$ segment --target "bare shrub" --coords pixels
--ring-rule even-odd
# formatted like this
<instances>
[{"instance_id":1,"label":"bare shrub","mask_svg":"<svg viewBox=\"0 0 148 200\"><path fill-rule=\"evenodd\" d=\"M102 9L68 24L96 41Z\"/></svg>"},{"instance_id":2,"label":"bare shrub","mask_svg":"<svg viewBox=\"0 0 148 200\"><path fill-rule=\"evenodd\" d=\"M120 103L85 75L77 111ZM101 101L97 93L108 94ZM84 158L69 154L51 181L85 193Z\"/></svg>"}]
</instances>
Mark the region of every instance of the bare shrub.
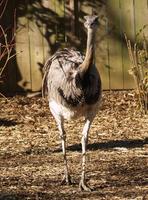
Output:
<instances>
[{"instance_id":1,"label":"bare shrub","mask_svg":"<svg viewBox=\"0 0 148 200\"><path fill-rule=\"evenodd\" d=\"M131 41L127 38L126 34L125 37L126 41L128 50L129 56L131 63L131 67L129 71L129 73L133 76L136 86L136 93L138 97L138 102L139 108L143 113L147 114L148 112L148 39L143 33L143 38L141 42L136 42L133 44L131 44Z\"/></svg>"},{"instance_id":2,"label":"bare shrub","mask_svg":"<svg viewBox=\"0 0 148 200\"><path fill-rule=\"evenodd\" d=\"M9 61L11 59L16 56L16 53L12 53L15 46L15 32L16 28L15 21L15 11L14 14L14 24L13 28L7 27L8 28L4 28L1 24L0 27L0 59L0 84L2 84L4 82L3 75L5 68L6 68ZM0 8L1 12L0 18L1 20L6 10L8 2L8 0L2 0L0 4ZM7 36L9 32L9 40ZM1 96L4 96L2 95L4 94L0 93Z\"/></svg>"}]
</instances>

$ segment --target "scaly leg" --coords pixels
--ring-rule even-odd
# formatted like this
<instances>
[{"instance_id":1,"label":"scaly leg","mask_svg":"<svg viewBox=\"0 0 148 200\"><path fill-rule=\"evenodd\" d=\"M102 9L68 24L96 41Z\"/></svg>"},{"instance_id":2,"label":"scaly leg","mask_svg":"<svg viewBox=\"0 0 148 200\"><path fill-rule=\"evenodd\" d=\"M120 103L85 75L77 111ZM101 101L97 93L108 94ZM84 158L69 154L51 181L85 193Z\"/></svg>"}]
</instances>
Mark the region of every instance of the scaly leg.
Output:
<instances>
[{"instance_id":1,"label":"scaly leg","mask_svg":"<svg viewBox=\"0 0 148 200\"><path fill-rule=\"evenodd\" d=\"M70 185L71 183L71 179L68 171L68 167L66 153L66 134L64 130L63 122L64 122L62 117L55 113L53 109L50 106L50 109L57 123L58 129L60 134L61 144L62 142L62 147L64 162L64 168L65 166L64 172L65 170L64 175L65 173L63 180L62 179L62 184L66 184Z\"/></svg>"},{"instance_id":2,"label":"scaly leg","mask_svg":"<svg viewBox=\"0 0 148 200\"><path fill-rule=\"evenodd\" d=\"M88 139L88 135L91 123L92 123L93 117L88 118L86 119L82 134L82 141L81 139L82 147L82 170L81 179L79 185L80 190L91 191L91 190L86 184L85 176L85 172L86 156L86 150Z\"/></svg>"},{"instance_id":3,"label":"scaly leg","mask_svg":"<svg viewBox=\"0 0 148 200\"><path fill-rule=\"evenodd\" d=\"M66 184L70 185L71 184L71 180L70 176L68 172L68 167L66 153L66 134L63 127L63 121L61 121L58 125L59 130L60 132L60 136L62 144L62 148L64 160L65 172L64 179L63 177L62 184Z\"/></svg>"}]
</instances>

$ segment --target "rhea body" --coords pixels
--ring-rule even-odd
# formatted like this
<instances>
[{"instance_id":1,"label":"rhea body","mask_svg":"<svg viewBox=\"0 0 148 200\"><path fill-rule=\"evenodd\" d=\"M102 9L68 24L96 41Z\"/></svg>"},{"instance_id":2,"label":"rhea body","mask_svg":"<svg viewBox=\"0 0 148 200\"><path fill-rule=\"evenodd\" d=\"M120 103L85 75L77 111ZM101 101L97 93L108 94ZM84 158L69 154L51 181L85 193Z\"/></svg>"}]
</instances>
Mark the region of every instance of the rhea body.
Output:
<instances>
[{"instance_id":1,"label":"rhea body","mask_svg":"<svg viewBox=\"0 0 148 200\"><path fill-rule=\"evenodd\" d=\"M48 95L49 106L52 114L56 121L59 131L60 136L62 143L62 148L64 157L65 169L65 173L63 181L68 184L71 182L68 167L66 153L66 134L64 128L64 119L68 120L79 117L83 116L85 118L85 122L84 127L82 133L82 172L79 186L81 190L86 190L90 191L90 188L86 185L85 172L85 168L86 150L90 126L96 114L100 100L101 96L101 81L99 73L94 63L95 45L95 37L96 31L98 24L98 16L86 16L84 25L87 29L87 40L86 55L84 56L78 51L71 49L65 49L58 51L49 59L47 61L45 65L45 72L43 80L43 96Z\"/></svg>"}]
</instances>

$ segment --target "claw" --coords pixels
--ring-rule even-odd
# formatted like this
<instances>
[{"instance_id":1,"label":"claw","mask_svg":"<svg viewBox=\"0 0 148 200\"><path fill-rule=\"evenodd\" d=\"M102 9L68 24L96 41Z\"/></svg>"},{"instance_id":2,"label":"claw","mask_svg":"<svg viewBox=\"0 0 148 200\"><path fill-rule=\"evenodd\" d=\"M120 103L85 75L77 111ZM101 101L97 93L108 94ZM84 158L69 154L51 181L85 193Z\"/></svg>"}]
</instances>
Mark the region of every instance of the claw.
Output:
<instances>
[{"instance_id":1,"label":"claw","mask_svg":"<svg viewBox=\"0 0 148 200\"><path fill-rule=\"evenodd\" d=\"M86 185L86 183L83 183L85 182L81 180L79 184L79 189L82 191L86 191L91 192L93 190L91 188Z\"/></svg>"},{"instance_id":2,"label":"claw","mask_svg":"<svg viewBox=\"0 0 148 200\"><path fill-rule=\"evenodd\" d=\"M70 175L66 176L64 174L64 176L61 182L61 185L71 185L72 184Z\"/></svg>"}]
</instances>

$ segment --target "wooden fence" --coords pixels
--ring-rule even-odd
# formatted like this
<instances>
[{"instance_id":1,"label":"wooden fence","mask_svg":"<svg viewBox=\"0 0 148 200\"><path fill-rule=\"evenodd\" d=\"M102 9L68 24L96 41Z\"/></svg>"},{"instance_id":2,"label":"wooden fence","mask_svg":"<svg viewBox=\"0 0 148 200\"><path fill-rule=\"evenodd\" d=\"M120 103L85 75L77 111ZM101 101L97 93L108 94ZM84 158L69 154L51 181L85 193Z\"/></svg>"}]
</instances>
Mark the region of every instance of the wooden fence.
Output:
<instances>
[{"instance_id":1,"label":"wooden fence","mask_svg":"<svg viewBox=\"0 0 148 200\"><path fill-rule=\"evenodd\" d=\"M128 71L130 67L130 63L128 58L126 45L123 32L125 32L130 40L134 42L136 38L141 39L141 35L140 31L143 29L145 35L148 36L148 30L147 26L148 22L148 0L142 0L84 0L80 1L76 0L24 0L26 1L12 0L8 6L9 15L12 8L12 1L17 13L16 49L17 56L15 61L9 63L8 68L8 74L7 83L5 88L9 91L23 90L24 91L38 91L41 89L42 73L42 68L45 60L59 48L62 47L75 47L84 52L85 52L86 40L86 33L83 27L83 17L88 14L97 13L100 18L100 26L97 33L96 52L96 64L101 74L103 85L103 89L129 89L134 87L133 78L129 75Z\"/></svg>"}]
</instances>

